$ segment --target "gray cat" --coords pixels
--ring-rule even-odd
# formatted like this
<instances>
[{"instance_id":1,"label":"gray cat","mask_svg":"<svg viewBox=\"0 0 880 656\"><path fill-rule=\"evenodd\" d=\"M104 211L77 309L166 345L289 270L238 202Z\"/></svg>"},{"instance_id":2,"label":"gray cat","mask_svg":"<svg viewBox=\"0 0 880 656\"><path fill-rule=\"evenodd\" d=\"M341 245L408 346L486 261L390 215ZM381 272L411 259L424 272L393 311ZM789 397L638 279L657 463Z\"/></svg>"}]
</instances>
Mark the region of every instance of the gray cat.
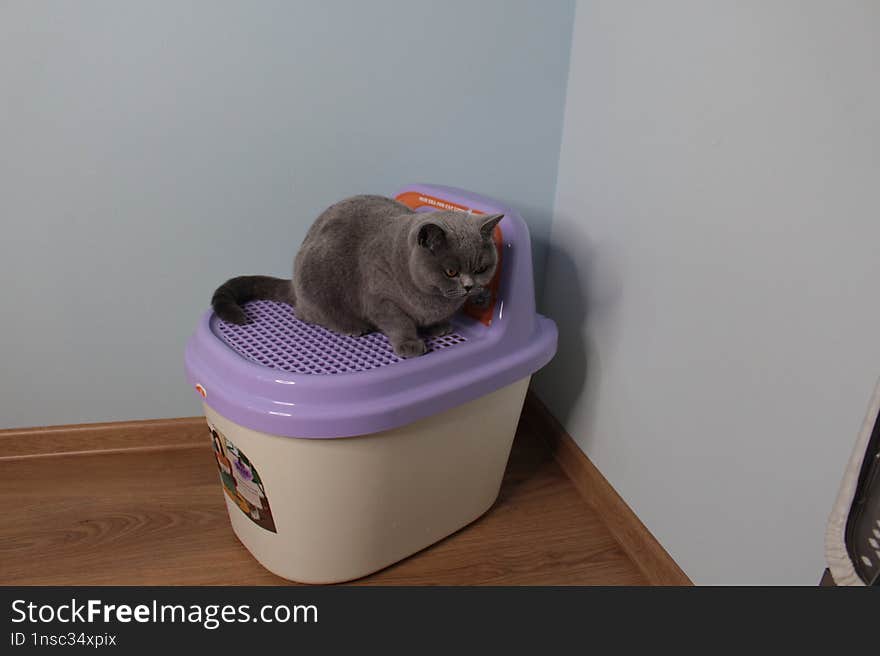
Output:
<instances>
[{"instance_id":1,"label":"gray cat","mask_svg":"<svg viewBox=\"0 0 880 656\"><path fill-rule=\"evenodd\" d=\"M418 213L393 199L366 194L343 200L324 211L311 226L295 259L293 281L265 276L244 276L231 279L217 289L211 301L216 314L225 321L242 324L248 321L240 305L255 298L290 302L298 319L348 335L358 336L377 330L385 334L398 355L407 359L427 352L423 338L451 333L450 319L469 298L478 302L488 301L487 286L497 267L497 254L491 233L503 214L475 215L449 211Z\"/></svg>"}]
</instances>

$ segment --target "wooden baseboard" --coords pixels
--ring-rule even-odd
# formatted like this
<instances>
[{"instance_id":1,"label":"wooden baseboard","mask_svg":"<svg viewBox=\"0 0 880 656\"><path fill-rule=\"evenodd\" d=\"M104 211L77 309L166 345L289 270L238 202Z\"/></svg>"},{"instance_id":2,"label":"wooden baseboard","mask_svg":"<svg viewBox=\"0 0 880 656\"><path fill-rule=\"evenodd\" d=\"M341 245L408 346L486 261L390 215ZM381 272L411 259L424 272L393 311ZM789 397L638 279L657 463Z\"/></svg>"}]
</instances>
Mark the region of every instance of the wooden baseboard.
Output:
<instances>
[{"instance_id":1,"label":"wooden baseboard","mask_svg":"<svg viewBox=\"0 0 880 656\"><path fill-rule=\"evenodd\" d=\"M836 587L836 584L828 568L826 568L823 573L819 583L819 587Z\"/></svg>"},{"instance_id":2,"label":"wooden baseboard","mask_svg":"<svg viewBox=\"0 0 880 656\"><path fill-rule=\"evenodd\" d=\"M692 582L580 448L539 398L530 390L526 398L523 418L527 421L537 421L540 426L533 426L535 432L545 439L557 462L584 498L600 516L623 549L652 585L679 586L692 586Z\"/></svg>"},{"instance_id":3,"label":"wooden baseboard","mask_svg":"<svg viewBox=\"0 0 880 656\"><path fill-rule=\"evenodd\" d=\"M173 448L210 445L204 417L180 418L67 425L0 430L0 460L98 451L109 452L137 449Z\"/></svg>"}]
</instances>

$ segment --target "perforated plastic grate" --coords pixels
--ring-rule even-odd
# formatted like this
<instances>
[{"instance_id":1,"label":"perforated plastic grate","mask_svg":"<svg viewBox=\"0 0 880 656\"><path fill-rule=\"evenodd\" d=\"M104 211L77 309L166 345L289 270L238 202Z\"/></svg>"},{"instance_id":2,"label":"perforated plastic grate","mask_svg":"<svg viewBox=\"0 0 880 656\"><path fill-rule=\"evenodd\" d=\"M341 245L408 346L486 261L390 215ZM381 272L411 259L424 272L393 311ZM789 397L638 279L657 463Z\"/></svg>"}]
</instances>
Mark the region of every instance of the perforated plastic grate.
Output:
<instances>
[{"instance_id":1,"label":"perforated plastic grate","mask_svg":"<svg viewBox=\"0 0 880 656\"><path fill-rule=\"evenodd\" d=\"M294 315L289 305L270 301L253 301L243 307L250 322L244 325L229 324L217 318L214 331L231 348L244 358L261 365L299 374L330 374L359 372L393 364L402 360L395 354L386 337L379 332L359 337L343 336L320 327L299 321ZM454 332L448 335L426 340L429 352L451 347L468 341L464 336Z\"/></svg>"}]
</instances>

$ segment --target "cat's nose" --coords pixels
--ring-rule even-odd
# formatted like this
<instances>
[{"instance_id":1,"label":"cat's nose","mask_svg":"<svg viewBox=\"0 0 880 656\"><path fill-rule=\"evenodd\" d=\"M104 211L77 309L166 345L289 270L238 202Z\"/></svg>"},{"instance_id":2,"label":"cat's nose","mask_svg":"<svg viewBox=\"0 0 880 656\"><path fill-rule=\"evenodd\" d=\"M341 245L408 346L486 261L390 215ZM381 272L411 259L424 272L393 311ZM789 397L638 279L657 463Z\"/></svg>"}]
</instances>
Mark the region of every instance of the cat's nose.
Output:
<instances>
[{"instance_id":1,"label":"cat's nose","mask_svg":"<svg viewBox=\"0 0 880 656\"><path fill-rule=\"evenodd\" d=\"M468 292L473 288L473 285L471 284L463 284L463 287L467 293Z\"/></svg>"}]
</instances>

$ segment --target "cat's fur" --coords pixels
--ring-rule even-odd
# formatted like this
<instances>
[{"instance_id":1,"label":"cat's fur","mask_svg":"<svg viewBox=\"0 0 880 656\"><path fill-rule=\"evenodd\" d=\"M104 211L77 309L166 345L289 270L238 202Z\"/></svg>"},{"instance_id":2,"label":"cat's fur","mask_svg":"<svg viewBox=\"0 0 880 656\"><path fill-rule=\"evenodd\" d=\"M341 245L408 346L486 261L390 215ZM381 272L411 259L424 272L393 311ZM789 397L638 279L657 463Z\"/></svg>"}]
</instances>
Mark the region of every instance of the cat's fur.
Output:
<instances>
[{"instance_id":1,"label":"cat's fur","mask_svg":"<svg viewBox=\"0 0 880 656\"><path fill-rule=\"evenodd\" d=\"M247 322L241 304L256 298L284 301L293 304L297 318L348 335L361 335L378 329L387 336L397 354L403 357L421 356L427 349L421 336L439 336L451 332L449 320L468 298L484 299L489 295L485 289L497 267L497 252L491 235L502 214L471 215L460 212L443 211L417 213L397 201L380 196L364 195L346 199L325 210L311 226L295 259L293 281L263 276L246 276L230 279L216 291L211 302L218 317L234 323Z\"/></svg>"}]
</instances>

